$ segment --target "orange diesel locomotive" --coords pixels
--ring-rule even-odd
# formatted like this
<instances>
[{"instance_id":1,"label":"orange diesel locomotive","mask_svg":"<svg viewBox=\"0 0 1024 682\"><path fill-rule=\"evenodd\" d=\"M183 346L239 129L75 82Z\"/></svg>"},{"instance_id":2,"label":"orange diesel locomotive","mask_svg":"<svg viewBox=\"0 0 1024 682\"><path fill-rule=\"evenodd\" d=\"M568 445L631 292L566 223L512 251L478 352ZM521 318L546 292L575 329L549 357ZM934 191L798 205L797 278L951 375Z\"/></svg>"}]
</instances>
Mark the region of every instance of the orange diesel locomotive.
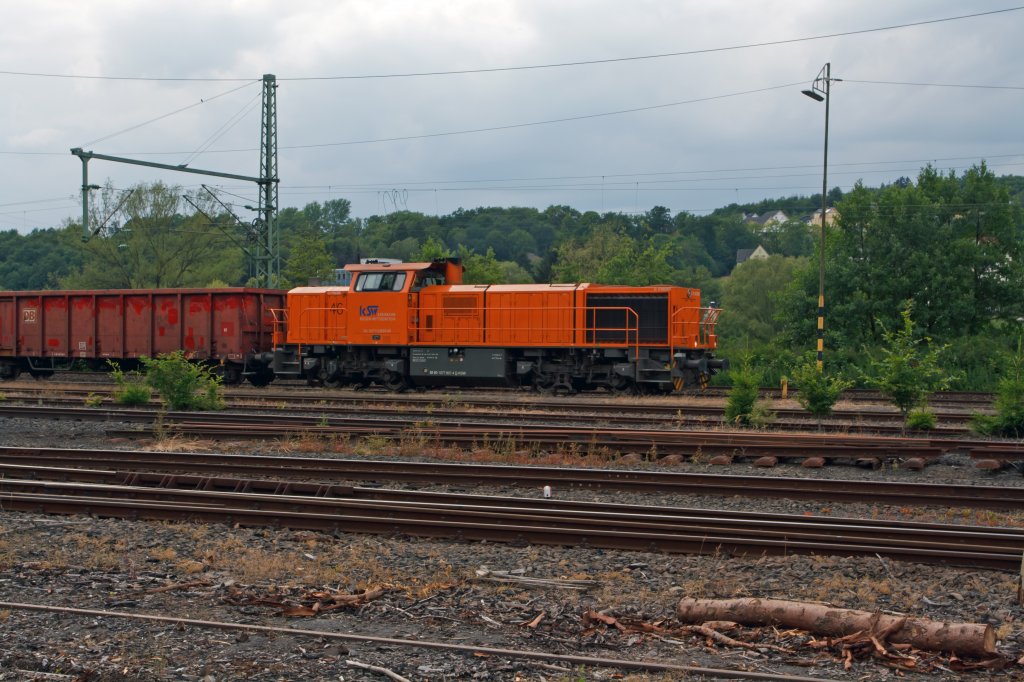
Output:
<instances>
[{"instance_id":1,"label":"orange diesel locomotive","mask_svg":"<svg viewBox=\"0 0 1024 682\"><path fill-rule=\"evenodd\" d=\"M602 387L617 392L667 393L693 385L701 385L727 362L713 357L717 342L715 327L720 309L702 306L698 289L669 286L634 287L588 284L514 285L462 284L463 269L458 259L444 259L426 263L368 263L345 266L353 274L350 286L299 287L288 292L286 308L273 311L277 322L274 338L273 371L278 377L304 378L314 385L377 384L398 392L413 386L470 385L532 386L543 391L571 392Z\"/></svg>"}]
</instances>

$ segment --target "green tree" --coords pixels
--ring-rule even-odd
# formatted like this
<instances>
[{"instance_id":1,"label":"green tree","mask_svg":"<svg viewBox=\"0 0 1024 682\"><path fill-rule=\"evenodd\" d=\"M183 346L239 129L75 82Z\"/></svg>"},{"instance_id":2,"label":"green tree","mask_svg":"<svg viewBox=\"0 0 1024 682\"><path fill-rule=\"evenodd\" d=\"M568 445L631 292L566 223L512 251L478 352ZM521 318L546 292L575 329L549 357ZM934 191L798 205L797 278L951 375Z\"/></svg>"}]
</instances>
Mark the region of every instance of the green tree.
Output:
<instances>
[{"instance_id":1,"label":"green tree","mask_svg":"<svg viewBox=\"0 0 1024 682\"><path fill-rule=\"evenodd\" d=\"M502 273L501 264L496 258L493 249L488 248L485 254L478 254L464 246L460 246L459 253L465 270L463 274L463 282L469 284L481 284L502 283Z\"/></svg>"},{"instance_id":2,"label":"green tree","mask_svg":"<svg viewBox=\"0 0 1024 682\"><path fill-rule=\"evenodd\" d=\"M312 278L323 281L330 281L334 276L334 272L338 265L328 252L324 238L319 232L311 231L294 236L289 256L282 271L282 278L285 287L306 286Z\"/></svg>"},{"instance_id":3,"label":"green tree","mask_svg":"<svg viewBox=\"0 0 1024 682\"><path fill-rule=\"evenodd\" d=\"M928 347L931 339L916 335L909 305L901 313L902 327L894 332L885 329L884 336L886 343L880 350L881 358L870 361L873 376L868 377L868 382L876 387L896 405L905 419L912 409L926 407L928 394L945 389L949 384L951 379L939 364L939 357L942 347Z\"/></svg>"},{"instance_id":4,"label":"green tree","mask_svg":"<svg viewBox=\"0 0 1024 682\"><path fill-rule=\"evenodd\" d=\"M186 216L178 212L183 202L180 188L157 184L137 186L123 202L109 186L101 194L100 206L95 217L97 225L105 225L97 235L81 245L82 267L59 280L63 288L154 288L203 286L215 279L238 283L242 278L242 252L236 239L211 225L205 216L198 213ZM210 215L216 213L209 200L197 194L191 198Z\"/></svg>"},{"instance_id":5,"label":"green tree","mask_svg":"<svg viewBox=\"0 0 1024 682\"><path fill-rule=\"evenodd\" d=\"M749 260L736 267L724 283L722 306L727 312L720 323L720 335L732 343L744 342L755 344L764 344L772 341L785 329L779 320L785 309L784 295L800 263L797 259L771 255L768 259Z\"/></svg>"},{"instance_id":6,"label":"green tree","mask_svg":"<svg viewBox=\"0 0 1024 682\"><path fill-rule=\"evenodd\" d=\"M1022 218L1020 207L1011 204L1006 190L983 163L958 178L953 172L943 176L929 166L922 170L915 183L901 183L874 191L859 183L840 205L838 225L828 230L826 256L826 331L835 334L834 341L849 347L878 344L884 329L900 324L898 313L904 301L912 301L917 324L931 336L942 340L991 331L994 326L1024 314L1024 303L1018 294L1024 281L1024 245L1021 238ZM792 307L794 316L801 319L816 306L816 283L812 277L802 277L804 301Z\"/></svg>"},{"instance_id":7,"label":"green tree","mask_svg":"<svg viewBox=\"0 0 1024 682\"><path fill-rule=\"evenodd\" d=\"M596 275L613 259L625 252L635 252L635 242L629 237L616 231L609 225L603 225L592 233L588 239L574 238L562 243L557 249L557 259L553 267L554 280L558 282L578 282L601 281Z\"/></svg>"},{"instance_id":8,"label":"green tree","mask_svg":"<svg viewBox=\"0 0 1024 682\"><path fill-rule=\"evenodd\" d=\"M80 245L81 239L81 225L70 225L62 229L36 229L24 236L13 230L0 232L0 289L25 290L37 290L57 287L60 279L81 266L82 262Z\"/></svg>"},{"instance_id":9,"label":"green tree","mask_svg":"<svg viewBox=\"0 0 1024 682\"><path fill-rule=\"evenodd\" d=\"M758 236L762 245L769 254L794 257L813 255L815 244L815 238L811 227L801 220L792 218L780 224L773 224L770 229L762 230Z\"/></svg>"},{"instance_id":10,"label":"green tree","mask_svg":"<svg viewBox=\"0 0 1024 682\"><path fill-rule=\"evenodd\" d=\"M433 237L428 237L414 256L415 262L428 262L438 259L451 257L452 253L440 240Z\"/></svg>"}]
</instances>

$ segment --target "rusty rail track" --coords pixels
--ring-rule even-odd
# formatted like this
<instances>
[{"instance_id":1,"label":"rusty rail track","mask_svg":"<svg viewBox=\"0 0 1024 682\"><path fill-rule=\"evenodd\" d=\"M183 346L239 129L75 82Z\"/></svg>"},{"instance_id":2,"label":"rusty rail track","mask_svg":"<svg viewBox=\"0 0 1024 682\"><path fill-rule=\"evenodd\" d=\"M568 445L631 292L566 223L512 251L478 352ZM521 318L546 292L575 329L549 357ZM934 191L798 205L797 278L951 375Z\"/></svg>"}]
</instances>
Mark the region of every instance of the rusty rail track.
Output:
<instances>
[{"instance_id":1,"label":"rusty rail track","mask_svg":"<svg viewBox=\"0 0 1024 682\"><path fill-rule=\"evenodd\" d=\"M13 390L66 391L79 390L83 396L90 392L100 392L113 384L109 374L99 372L58 371L54 378L37 382L25 380L2 383ZM327 389L320 387L311 387L304 381L278 380L269 388L254 388L245 386L227 387L230 392L245 395L259 395L279 400L287 400L295 395L311 394L332 398L353 393L352 389ZM442 389L432 391L425 395L399 396L404 399L447 400L470 401L491 396L500 401L509 395L522 394L523 389L483 388L465 390L455 389L446 391ZM995 395L991 392L971 391L943 391L929 395L928 400L930 404L958 405L976 407L991 406ZM851 388L843 392L842 400L854 402L888 402L887 398L875 389L861 388ZM730 388L722 386L710 386L704 389L678 394L687 398L725 398ZM761 398L782 399L782 391L778 388L762 387L759 392ZM388 401L396 395L377 387L358 390L358 394L386 396ZM593 397L600 399L608 394L596 392L570 398L570 402ZM792 387L787 391L790 397L799 394L798 388Z\"/></svg>"},{"instance_id":2,"label":"rusty rail track","mask_svg":"<svg viewBox=\"0 0 1024 682\"><path fill-rule=\"evenodd\" d=\"M19 602L0 602L0 608L61 614L69 617L76 616L92 619L113 618L158 623L179 628L183 626L241 632L251 632L383 645L390 647L415 648L456 651L474 655L485 655L578 665L658 672L672 672L733 680L748 680L786 682L841 682L830 678L810 677L777 673L765 673L736 669L711 668L645 660L628 660L540 651L531 651L425 640L363 635L322 630L193 619L173 616L107 610L78 608Z\"/></svg>"},{"instance_id":3,"label":"rusty rail track","mask_svg":"<svg viewBox=\"0 0 1024 682\"><path fill-rule=\"evenodd\" d=\"M832 458L892 457L934 459L956 445L923 439L827 434L807 434L698 430L599 428L591 426L511 425L504 421L467 423L436 421L410 423L404 420L367 417L322 417L303 415L273 415L228 412L212 413L167 412L163 416L164 430L181 435L215 439L283 438L291 436L352 437L374 437L406 442L426 448L432 443L462 447L535 448L557 449L571 446L582 452L626 452L647 453L653 456L671 454L698 456L721 454L749 457L770 455L783 459L802 459L812 456ZM0 415L120 421L152 424L157 418L156 411L118 408L57 408L0 405ZM115 430L110 433L120 437L154 437L154 428L133 431Z\"/></svg>"},{"instance_id":4,"label":"rusty rail track","mask_svg":"<svg viewBox=\"0 0 1024 682\"><path fill-rule=\"evenodd\" d=\"M521 487L539 490L548 484L559 490L625 490L652 494L745 496L898 505L930 505L965 508L1024 509L1024 487L988 486L703 474L634 470L464 464L386 460L334 459L225 454L35 448L0 448L0 475L9 478L30 478L111 484L143 484L156 487L179 487L245 492L284 492L300 495L325 495L340 482L405 483L463 486ZM232 475L246 476L244 487L240 487Z\"/></svg>"},{"instance_id":5,"label":"rusty rail track","mask_svg":"<svg viewBox=\"0 0 1024 682\"><path fill-rule=\"evenodd\" d=\"M326 416L237 412L206 413L168 412L160 414L167 430L186 436L220 439L280 438L298 435L330 437L380 437L398 441L418 442L425 447L431 443L471 447L499 445L504 448L573 448L589 452L676 454L689 457L720 454L736 457L774 456L779 459L803 459L813 456L828 459L907 459L932 460L951 450L969 450L972 457L1005 463L1024 460L1024 448L1018 443L1002 441L975 441L937 437L916 438L827 433L781 433L742 431L620 428L589 425L511 424L502 418L465 423L464 418L448 421L437 419L410 422L408 414L394 413L387 417ZM119 421L152 424L157 420L158 411L146 409L57 407L0 405L0 415L40 418ZM111 434L126 437L153 437L154 428L131 431L118 430Z\"/></svg>"},{"instance_id":6,"label":"rusty rail track","mask_svg":"<svg viewBox=\"0 0 1024 682\"><path fill-rule=\"evenodd\" d=\"M536 418L541 410L545 414L571 414L581 419L601 416L612 417L623 423L648 423L652 421L722 421L725 407L718 403L723 394L688 396L690 402L668 399L639 399L635 401L609 398L600 394L562 398L506 391L498 395L478 392L451 394L442 393L400 394L345 390L276 392L231 388L225 393L230 407L251 406L254 401L278 410L305 407L326 413L349 412L355 406L363 413L384 414L390 411L421 407L430 414L449 416L466 414L468 410L500 410L519 419ZM51 388L21 385L7 392L10 400L44 400L51 405L78 405L86 396L101 397L110 406L113 387L79 388ZM877 408L836 409L829 421L852 422L854 428L869 427L885 430L893 424L901 428L902 417L893 407ZM772 410L785 423L816 424L803 409L778 408ZM969 421L971 415L963 411L935 410L941 424L961 427ZM969 403L973 409L991 407L990 395L987 403L980 400ZM692 403L695 398L707 398L704 405Z\"/></svg>"},{"instance_id":7,"label":"rusty rail track","mask_svg":"<svg viewBox=\"0 0 1024 682\"><path fill-rule=\"evenodd\" d=\"M725 553L737 556L828 554L847 556L882 556L903 561L957 565L998 570L1019 569L1024 543L1024 530L1012 529L748 513L727 514L681 508L648 508L600 503L566 502L543 499L446 496L440 493L413 501L387 499L387 493L376 491L383 499L361 499L177 489L6 479L0 481L0 501L7 510L68 514L88 514L108 517L215 522L257 526L275 526L339 533L395 534L460 540L595 547L631 551L695 554Z\"/></svg>"}]
</instances>

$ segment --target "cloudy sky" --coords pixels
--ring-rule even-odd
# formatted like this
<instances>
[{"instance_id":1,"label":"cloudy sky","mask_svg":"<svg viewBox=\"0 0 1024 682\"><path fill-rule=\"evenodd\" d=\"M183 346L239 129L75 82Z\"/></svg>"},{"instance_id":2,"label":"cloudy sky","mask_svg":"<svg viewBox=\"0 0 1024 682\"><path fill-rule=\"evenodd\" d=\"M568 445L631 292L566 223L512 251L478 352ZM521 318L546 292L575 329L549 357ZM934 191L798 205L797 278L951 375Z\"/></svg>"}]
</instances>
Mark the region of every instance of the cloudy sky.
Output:
<instances>
[{"instance_id":1,"label":"cloudy sky","mask_svg":"<svg viewBox=\"0 0 1024 682\"><path fill-rule=\"evenodd\" d=\"M81 162L68 151L75 146L98 153L254 176L259 174L260 96L263 73L277 76L280 204L283 208L336 198L350 199L356 217L406 209L435 215L478 206L571 206L580 210L643 212L656 205L699 214L735 202L820 192L826 106L801 95L827 61L833 68L829 144L829 187L877 184L917 173L923 164L960 171L984 159L999 174L1024 174L1024 8L1010 0L777 0L298 0L288 3L266 0L39 0L7 1L0 29L0 165L0 229L28 230L80 219ZM233 205L256 204L255 184L93 160L89 181L121 188L156 180L190 189L206 183Z\"/></svg>"}]
</instances>

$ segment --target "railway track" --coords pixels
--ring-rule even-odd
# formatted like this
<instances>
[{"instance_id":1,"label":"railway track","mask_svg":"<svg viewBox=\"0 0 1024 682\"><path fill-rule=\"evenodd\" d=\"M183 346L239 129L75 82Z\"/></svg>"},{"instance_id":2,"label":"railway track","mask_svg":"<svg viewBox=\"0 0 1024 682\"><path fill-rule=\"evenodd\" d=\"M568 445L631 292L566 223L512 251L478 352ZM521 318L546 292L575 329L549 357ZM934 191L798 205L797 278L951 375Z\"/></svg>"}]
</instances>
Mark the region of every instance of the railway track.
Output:
<instances>
[{"instance_id":1,"label":"railway track","mask_svg":"<svg viewBox=\"0 0 1024 682\"><path fill-rule=\"evenodd\" d=\"M898 505L932 505L955 508L1024 509L1024 487L988 486L680 473L672 472L530 466L509 466L385 460L346 459L136 451L35 448L0 448L0 474L5 478L25 478L107 484L137 484L155 487L251 492L284 492L297 495L324 496L352 489L339 481L377 484L412 483L466 487L519 487L537 490L552 485L556 492L565 489L619 490L664 495L711 495L778 498Z\"/></svg>"},{"instance_id":2,"label":"railway track","mask_svg":"<svg viewBox=\"0 0 1024 682\"><path fill-rule=\"evenodd\" d=\"M107 517L199 521L349 533L395 534L460 540L592 547L631 551L695 554L724 553L737 556L824 554L847 556L878 556L919 563L936 563L1000 570L1019 569L1024 542L1024 530L838 518L789 516L748 512L727 513L668 507L653 508L601 503L570 502L542 499L434 494L407 495L375 490L371 499L355 499L347 489L338 489L339 496L311 496L174 489L159 487L6 479L0 481L0 501L7 510L68 514L88 514Z\"/></svg>"},{"instance_id":3,"label":"railway track","mask_svg":"<svg viewBox=\"0 0 1024 682\"><path fill-rule=\"evenodd\" d=\"M380 414L396 410L408 411L422 410L416 415L438 415L465 414L473 410L502 412L518 418L537 418L537 414L570 414L580 419L610 417L622 423L648 423L652 421L723 421L724 407L717 399L688 396L686 401L670 399L634 400L586 395L564 398L508 391L498 394L477 392L457 394L429 393L400 394L365 391L309 391L274 392L263 390L230 389L225 393L229 407L238 408L256 404L277 409L306 408L327 413L345 412L353 409ZM22 384L6 393L8 400L41 400L50 405L80 405L85 398L103 396L107 404L112 404L112 387L85 389L72 387L57 389ZM884 430L894 425L902 429L902 416L892 407L836 409L828 422L848 422L851 428L869 426ZM817 423L802 409L776 407L772 410L783 423L816 427ZM971 418L970 412L945 409L935 411L937 419L945 426L963 427ZM991 404L990 395L988 403L972 404L972 411L986 411Z\"/></svg>"},{"instance_id":4,"label":"railway track","mask_svg":"<svg viewBox=\"0 0 1024 682\"><path fill-rule=\"evenodd\" d=\"M672 453L695 458L719 454L747 457L772 456L783 459L805 459L809 456L846 459L873 458L880 460L895 458L935 459L950 449L962 447L961 441L855 435L666 429L602 428L591 425L511 424L503 418L467 423L462 419L449 422L439 420L411 421L401 415L378 417L334 417L305 415L226 412L210 413L171 412L159 413L155 410L116 408L52 408L36 406L0 405L0 415L43 418L135 422L150 425L140 430L113 430L107 433L121 437L154 437L158 418L164 431L187 436L218 439L280 438L297 435L342 438L362 437L381 438L424 449L437 445L508 450L570 448L582 453L645 453L651 458Z\"/></svg>"},{"instance_id":5,"label":"railway track","mask_svg":"<svg viewBox=\"0 0 1024 682\"><path fill-rule=\"evenodd\" d=\"M80 390L84 392L104 390L113 384L108 373L85 371L61 371L57 372L52 379L37 381L22 380L0 384L4 386L42 390ZM277 399L285 399L289 396L308 394L334 398L340 394L351 392L346 389L326 389L308 386L304 381L277 380L268 388L226 387L231 393L273 396ZM975 407L991 406L994 398L992 392L970 391L943 391L928 395L929 404L958 405ZM509 395L522 394L522 389L477 388L469 390L435 391L425 394L427 400L451 400L466 401L487 396L499 399ZM841 400L855 402L876 402L889 403L888 399L875 389L861 388L851 388L843 392ZM679 394L671 398L725 398L730 389L723 386L709 386L701 390ZM376 386L358 391L362 395L373 394L384 396L389 400L395 397L410 397L405 394L395 395ZM782 399L781 388L762 387L759 392L762 398ZM575 397L571 400L607 397L605 393L593 393ZM791 388L787 391L789 398L799 394L799 389ZM413 394L417 398L424 396Z\"/></svg>"},{"instance_id":6,"label":"railway track","mask_svg":"<svg viewBox=\"0 0 1024 682\"><path fill-rule=\"evenodd\" d=\"M157 430L192 437L234 440L260 438L312 437L385 439L409 448L427 449L439 445L511 451L524 449L571 450L578 454L605 455L619 453L643 453L651 459L670 454L696 458L720 456L748 458L773 457L777 460L805 461L812 456L832 460L859 460L876 465L888 459L933 460L952 450L965 451L978 460L996 463L990 469L1024 459L1020 443L939 438L915 438L826 433L776 433L753 431L694 430L662 428L644 429L573 424L569 425L510 423L505 418L479 418L471 424L465 417L450 421L435 419L410 422L409 415L394 412L387 417L346 417L240 412L197 413L118 408L64 408L0 404L0 415L40 418L134 422L148 425L136 430L110 430L110 435L129 438L154 437Z\"/></svg>"}]
</instances>

